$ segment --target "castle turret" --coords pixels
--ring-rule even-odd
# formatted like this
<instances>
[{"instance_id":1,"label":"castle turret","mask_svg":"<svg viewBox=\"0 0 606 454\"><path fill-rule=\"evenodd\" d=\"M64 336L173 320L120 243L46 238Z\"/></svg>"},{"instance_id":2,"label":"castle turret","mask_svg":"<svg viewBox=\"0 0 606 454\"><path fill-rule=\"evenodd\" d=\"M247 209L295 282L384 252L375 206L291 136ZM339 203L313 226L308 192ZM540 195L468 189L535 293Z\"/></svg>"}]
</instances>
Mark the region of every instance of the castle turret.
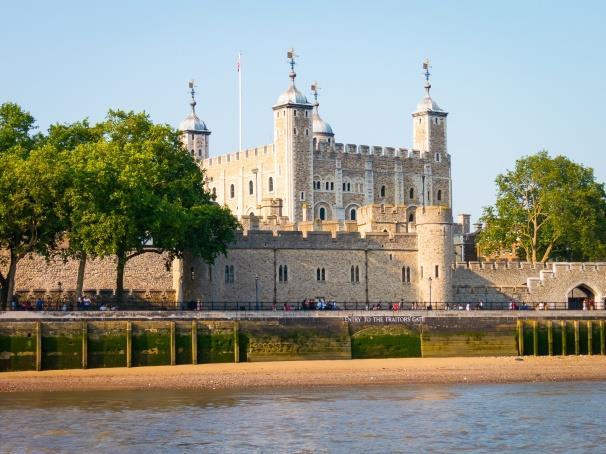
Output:
<instances>
[{"instance_id":1,"label":"castle turret","mask_svg":"<svg viewBox=\"0 0 606 454\"><path fill-rule=\"evenodd\" d=\"M418 280L417 284L419 301L426 303L431 303L434 308L452 300L452 267L454 259L452 224L452 213L451 209L439 206L427 206L416 209L416 227L418 247Z\"/></svg>"},{"instance_id":2,"label":"castle turret","mask_svg":"<svg viewBox=\"0 0 606 454\"><path fill-rule=\"evenodd\" d=\"M436 153L447 153L447 137L446 118L448 113L442 110L430 96L431 85L429 81L429 62L427 59L423 65L426 80L425 87L426 94L417 106L417 110L412 114L413 120L413 148L423 152Z\"/></svg>"},{"instance_id":3,"label":"castle turret","mask_svg":"<svg viewBox=\"0 0 606 454\"><path fill-rule=\"evenodd\" d=\"M318 92L319 86L317 82L315 82L310 86L314 97L314 107L312 115L312 124L314 148L318 145L315 144L322 142L326 143L330 146L334 146L334 133L330 124L325 121L320 117L319 112Z\"/></svg>"},{"instance_id":4,"label":"castle turret","mask_svg":"<svg viewBox=\"0 0 606 454\"><path fill-rule=\"evenodd\" d=\"M181 141L190 153L198 162L209 157L209 137L211 133L207 128L204 122L200 120L195 111L196 104L194 82L192 79L189 83L191 98L190 106L191 112L180 124L178 129L182 132Z\"/></svg>"},{"instance_id":5,"label":"castle turret","mask_svg":"<svg viewBox=\"0 0 606 454\"><path fill-rule=\"evenodd\" d=\"M313 164L312 141L312 111L313 107L295 85L296 74L294 68L296 56L292 48L288 53L289 63L291 67L290 76L291 82L289 88L281 94L273 107L274 115L274 142L278 159L278 167L281 173L280 181L285 185L282 192L286 195L283 201L285 214L292 222L303 221L303 210L313 206Z\"/></svg>"}]
</instances>

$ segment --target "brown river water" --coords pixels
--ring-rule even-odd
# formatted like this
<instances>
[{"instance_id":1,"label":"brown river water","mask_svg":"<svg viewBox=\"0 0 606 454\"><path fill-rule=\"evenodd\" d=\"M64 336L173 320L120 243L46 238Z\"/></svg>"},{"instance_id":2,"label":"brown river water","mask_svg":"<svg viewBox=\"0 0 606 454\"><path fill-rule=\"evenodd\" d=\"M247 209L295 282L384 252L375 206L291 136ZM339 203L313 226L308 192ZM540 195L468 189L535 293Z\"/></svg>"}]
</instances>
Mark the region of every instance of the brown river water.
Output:
<instances>
[{"instance_id":1,"label":"brown river water","mask_svg":"<svg viewBox=\"0 0 606 454\"><path fill-rule=\"evenodd\" d=\"M121 453L190 452L220 453L231 452L353 453L420 452L606 452L606 382L579 382L575 383L557 383L408 386L286 389L227 392L172 391L61 392L0 394L0 452L91 452Z\"/></svg>"}]
</instances>

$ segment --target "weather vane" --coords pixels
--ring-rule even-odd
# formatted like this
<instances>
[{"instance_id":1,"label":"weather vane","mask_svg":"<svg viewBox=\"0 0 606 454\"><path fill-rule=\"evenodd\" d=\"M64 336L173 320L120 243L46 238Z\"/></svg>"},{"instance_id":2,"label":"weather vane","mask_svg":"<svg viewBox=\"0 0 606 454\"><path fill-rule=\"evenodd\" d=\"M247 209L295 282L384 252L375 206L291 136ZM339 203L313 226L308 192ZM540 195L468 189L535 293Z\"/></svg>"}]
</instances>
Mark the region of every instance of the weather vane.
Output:
<instances>
[{"instance_id":1,"label":"weather vane","mask_svg":"<svg viewBox=\"0 0 606 454\"><path fill-rule=\"evenodd\" d=\"M424 75L426 80L425 88L427 93L427 96L429 96L429 91L431 87L429 80L431 74L429 70L431 67L429 58L426 58L423 63L423 68L425 71Z\"/></svg>"},{"instance_id":2,"label":"weather vane","mask_svg":"<svg viewBox=\"0 0 606 454\"><path fill-rule=\"evenodd\" d=\"M290 48L287 52L287 57L289 60L289 64L291 68L291 71L289 77L292 79L293 83L296 76L294 69L295 64L296 64L295 60L298 56L293 48Z\"/></svg>"},{"instance_id":3,"label":"weather vane","mask_svg":"<svg viewBox=\"0 0 606 454\"><path fill-rule=\"evenodd\" d=\"M317 104L318 106L318 91L320 88L320 87L317 81L314 81L311 86L311 90L313 94L316 106Z\"/></svg>"},{"instance_id":4,"label":"weather vane","mask_svg":"<svg viewBox=\"0 0 606 454\"><path fill-rule=\"evenodd\" d=\"M196 92L195 91L195 82L192 78L188 83L188 87L189 87L192 100L190 103L191 109L192 107L192 112L195 113L195 108L196 104L195 97Z\"/></svg>"}]
</instances>

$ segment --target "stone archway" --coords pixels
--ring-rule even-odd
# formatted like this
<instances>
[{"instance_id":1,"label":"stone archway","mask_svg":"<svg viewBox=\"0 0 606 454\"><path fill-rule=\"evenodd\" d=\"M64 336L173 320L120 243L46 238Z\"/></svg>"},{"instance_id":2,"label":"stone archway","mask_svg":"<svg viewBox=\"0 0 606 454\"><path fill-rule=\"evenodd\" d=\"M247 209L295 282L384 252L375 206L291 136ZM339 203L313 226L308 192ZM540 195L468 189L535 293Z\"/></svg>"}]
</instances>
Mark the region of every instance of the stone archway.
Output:
<instances>
[{"instance_id":1,"label":"stone archway","mask_svg":"<svg viewBox=\"0 0 606 454\"><path fill-rule=\"evenodd\" d=\"M586 284L580 283L568 291L567 295L568 309L574 309L579 310L583 309L583 302L586 301L591 303L595 303L596 292L590 287Z\"/></svg>"}]
</instances>

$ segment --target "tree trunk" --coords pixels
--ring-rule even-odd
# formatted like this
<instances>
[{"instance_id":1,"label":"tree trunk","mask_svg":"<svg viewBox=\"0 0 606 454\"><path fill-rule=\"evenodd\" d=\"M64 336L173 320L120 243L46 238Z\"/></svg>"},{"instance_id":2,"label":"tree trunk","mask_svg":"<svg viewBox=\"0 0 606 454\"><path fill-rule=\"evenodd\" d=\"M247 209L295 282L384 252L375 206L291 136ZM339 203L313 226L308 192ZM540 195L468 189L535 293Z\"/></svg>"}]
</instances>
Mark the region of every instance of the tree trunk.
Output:
<instances>
[{"instance_id":1,"label":"tree trunk","mask_svg":"<svg viewBox=\"0 0 606 454\"><path fill-rule=\"evenodd\" d=\"M123 250L117 254L117 264L116 287L116 297L119 303L124 303L124 273L126 262L126 254Z\"/></svg>"},{"instance_id":2,"label":"tree trunk","mask_svg":"<svg viewBox=\"0 0 606 454\"><path fill-rule=\"evenodd\" d=\"M87 258L87 254L84 252L82 252L80 257L77 277L76 292L76 297L82 297L83 285Z\"/></svg>"},{"instance_id":3,"label":"tree trunk","mask_svg":"<svg viewBox=\"0 0 606 454\"><path fill-rule=\"evenodd\" d=\"M2 295L2 307L5 311L8 307L8 305L12 299L14 291L14 284L17 267L18 259L16 255L11 251L10 258L9 268L6 279L6 286L5 290Z\"/></svg>"}]
</instances>

